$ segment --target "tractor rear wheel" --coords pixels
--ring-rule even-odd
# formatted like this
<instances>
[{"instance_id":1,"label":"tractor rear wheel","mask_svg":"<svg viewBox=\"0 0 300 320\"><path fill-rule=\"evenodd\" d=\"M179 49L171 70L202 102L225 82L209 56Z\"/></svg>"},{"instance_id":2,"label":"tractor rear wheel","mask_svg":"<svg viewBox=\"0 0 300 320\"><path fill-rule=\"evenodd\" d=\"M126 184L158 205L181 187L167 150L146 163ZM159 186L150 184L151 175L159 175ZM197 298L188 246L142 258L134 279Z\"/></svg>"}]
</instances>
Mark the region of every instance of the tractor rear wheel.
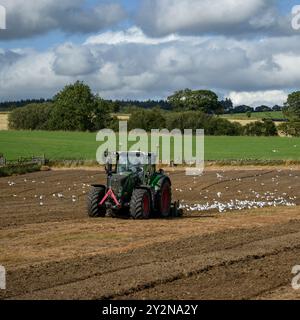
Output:
<instances>
[{"instance_id":1,"label":"tractor rear wheel","mask_svg":"<svg viewBox=\"0 0 300 320\"><path fill-rule=\"evenodd\" d=\"M151 214L151 198L150 194L147 190L143 189L135 189L133 192L132 197L130 203L130 216L134 219L149 219Z\"/></svg>"},{"instance_id":2,"label":"tractor rear wheel","mask_svg":"<svg viewBox=\"0 0 300 320\"><path fill-rule=\"evenodd\" d=\"M164 218L166 218L170 216L171 209L172 193L170 181L166 180L162 183L161 189L158 196L158 206L159 214Z\"/></svg>"},{"instance_id":3,"label":"tractor rear wheel","mask_svg":"<svg viewBox=\"0 0 300 320\"><path fill-rule=\"evenodd\" d=\"M105 217L106 213L106 209L104 206L100 206L100 201L104 198L106 189L103 187L92 187L92 188L88 195L87 200L87 208L89 217L95 218L96 217Z\"/></svg>"}]
</instances>

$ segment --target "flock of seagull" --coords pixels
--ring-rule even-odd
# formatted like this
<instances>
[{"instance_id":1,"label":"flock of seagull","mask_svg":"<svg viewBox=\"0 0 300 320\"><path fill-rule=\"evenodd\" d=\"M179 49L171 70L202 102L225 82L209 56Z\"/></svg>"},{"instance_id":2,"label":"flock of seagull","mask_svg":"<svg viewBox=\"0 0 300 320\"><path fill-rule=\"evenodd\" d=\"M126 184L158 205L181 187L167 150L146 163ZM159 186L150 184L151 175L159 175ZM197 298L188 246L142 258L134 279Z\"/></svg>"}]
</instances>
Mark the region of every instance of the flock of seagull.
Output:
<instances>
[{"instance_id":1,"label":"flock of seagull","mask_svg":"<svg viewBox=\"0 0 300 320\"><path fill-rule=\"evenodd\" d=\"M231 199L227 201L221 201L225 193L217 192L210 202L208 196L209 190L203 190L200 194L201 202L191 204L183 199L180 202L180 208L185 210L188 212L194 212L217 211L221 213L224 213L228 211L238 211L248 209L256 209L268 207L279 207L281 206L292 207L296 206L297 196L290 196L286 193L278 194L278 190L276 189L272 192L261 193L249 188L250 196L246 194L245 199ZM48 195L54 199L60 199L69 200L75 204L79 199L80 195L70 195L66 196L62 191ZM78 192L78 187L81 187L82 191L82 195L85 195L90 185L83 183L78 184L74 183L73 186ZM33 198L37 199L37 203L41 206L45 206L45 201L48 196L35 194ZM275 175L277 176L271 179L274 186L279 186L279 175ZM219 173L216 173L216 177L221 182L225 177ZM8 186L13 187L17 184L13 181L8 181ZM24 183L29 183L36 184L35 180L30 181L24 178ZM176 187L176 191L180 193L185 191ZM240 190L236 190L237 194L241 196L243 192ZM231 180L242 181L241 177ZM71 192L72 188L68 187L67 193ZM260 183L261 188L265 186L265 183ZM225 192L230 189L227 185L225 188ZM255 182L258 182L258 177L254 177ZM298 176L288 175L291 177L298 178ZM57 182L56 185L60 186L61 182ZM294 189L289 185L288 190ZM193 191L193 188L189 187L189 191ZM13 197L17 197L19 196L13 193ZM194 177L194 184L197 184L197 182ZM40 184L45 184L45 181L41 181ZM27 197L23 197L24 202ZM278 173L282 171L279 169Z\"/></svg>"},{"instance_id":2,"label":"flock of seagull","mask_svg":"<svg viewBox=\"0 0 300 320\"><path fill-rule=\"evenodd\" d=\"M289 196L285 192L278 196L278 191L276 188L273 193L269 191L262 193L258 192L252 189L249 189L251 196L247 195L244 197L247 199L231 199L228 201L220 201L224 194L221 192L217 192L214 198L210 203L208 200L208 196L209 190L207 190L200 192L200 196L204 201L200 203L188 204L185 200L181 199L180 208L188 212L198 212L217 211L221 213L224 213L228 211L239 211L247 209L257 209L269 207L292 207L296 206L297 196ZM275 175L277 176L272 178L272 182L275 187L279 186L279 181L280 175ZM216 173L217 179L221 182L225 177L219 173ZM242 178L231 179L231 181L241 182ZM299 177L290 173L289 176L298 179ZM254 181L258 183L258 177L262 177L260 175L254 178ZM265 188L265 183L261 182L260 186ZM177 192L182 193L183 189L176 189ZM244 192L237 190L237 194L240 195ZM287 187L290 191L293 189L292 185ZM227 185L224 190L228 191L230 189ZM279 173L283 170L276 170ZM188 189L192 191L193 187Z\"/></svg>"},{"instance_id":3,"label":"flock of seagull","mask_svg":"<svg viewBox=\"0 0 300 320\"><path fill-rule=\"evenodd\" d=\"M57 192L49 195L54 199L58 199L71 200L71 202L76 203L78 200L80 196L76 195L67 196L65 195L61 192ZM35 194L33 198L37 199L37 203L41 206L45 206L45 201L48 197L45 195L41 195ZM84 196L86 193L86 188L89 188L90 186L89 184L81 183L82 193ZM24 183L30 183L35 184L36 182L35 180L29 181L27 179L23 179ZM25 197L18 196L17 194L12 194L13 197L16 198L18 197L21 198L25 201L28 199ZM8 186L12 187L16 185L16 183L12 181L8 181ZM74 182L73 187L77 188L79 186L75 183ZM55 185L59 186L62 184L59 182ZM45 184L45 181L41 181L40 184ZM72 189L69 187L67 190L70 192Z\"/></svg>"}]
</instances>

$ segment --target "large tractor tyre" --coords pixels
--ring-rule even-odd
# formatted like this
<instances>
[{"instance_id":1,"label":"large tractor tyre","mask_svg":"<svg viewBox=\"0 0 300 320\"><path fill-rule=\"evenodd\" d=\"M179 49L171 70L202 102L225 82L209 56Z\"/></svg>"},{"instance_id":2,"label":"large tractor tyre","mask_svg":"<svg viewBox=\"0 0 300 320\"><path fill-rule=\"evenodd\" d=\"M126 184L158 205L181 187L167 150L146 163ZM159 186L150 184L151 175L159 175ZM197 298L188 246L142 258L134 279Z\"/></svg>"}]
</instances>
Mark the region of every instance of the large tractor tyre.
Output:
<instances>
[{"instance_id":1,"label":"large tractor tyre","mask_svg":"<svg viewBox=\"0 0 300 320\"><path fill-rule=\"evenodd\" d=\"M149 219L151 214L151 196L149 192L147 190L143 189L135 189L133 192L132 197L130 203L130 216L134 219Z\"/></svg>"},{"instance_id":2,"label":"large tractor tyre","mask_svg":"<svg viewBox=\"0 0 300 320\"><path fill-rule=\"evenodd\" d=\"M106 189L103 187L92 187L92 188L88 195L87 200L87 208L89 217L95 218L98 217L105 217L106 213L106 209L104 206L100 206L100 201L104 198Z\"/></svg>"},{"instance_id":3,"label":"large tractor tyre","mask_svg":"<svg viewBox=\"0 0 300 320\"><path fill-rule=\"evenodd\" d=\"M166 218L170 216L171 212L171 211L172 191L170 182L167 180L166 180L162 183L161 188L157 196L158 212L158 213L161 217Z\"/></svg>"}]
</instances>

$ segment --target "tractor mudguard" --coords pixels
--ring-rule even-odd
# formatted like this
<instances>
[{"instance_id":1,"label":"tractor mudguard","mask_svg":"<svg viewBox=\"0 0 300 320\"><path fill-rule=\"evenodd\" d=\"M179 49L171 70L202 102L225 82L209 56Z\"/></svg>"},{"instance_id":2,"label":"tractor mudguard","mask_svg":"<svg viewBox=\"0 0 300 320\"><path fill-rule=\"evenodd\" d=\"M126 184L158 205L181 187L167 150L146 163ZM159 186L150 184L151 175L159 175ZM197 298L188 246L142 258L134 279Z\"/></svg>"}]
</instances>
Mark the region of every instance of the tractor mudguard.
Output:
<instances>
[{"instance_id":1,"label":"tractor mudguard","mask_svg":"<svg viewBox=\"0 0 300 320\"><path fill-rule=\"evenodd\" d=\"M159 212L160 204L161 191L163 186L166 182L170 184L171 187L171 181L169 177L164 175L158 175L154 181L153 186L155 188L154 199L154 205L155 211Z\"/></svg>"},{"instance_id":2,"label":"tractor mudguard","mask_svg":"<svg viewBox=\"0 0 300 320\"><path fill-rule=\"evenodd\" d=\"M170 185L172 185L170 178L166 176L162 176L158 181L156 184L156 186L157 186L161 189L162 186L166 181L169 182Z\"/></svg>"}]
</instances>

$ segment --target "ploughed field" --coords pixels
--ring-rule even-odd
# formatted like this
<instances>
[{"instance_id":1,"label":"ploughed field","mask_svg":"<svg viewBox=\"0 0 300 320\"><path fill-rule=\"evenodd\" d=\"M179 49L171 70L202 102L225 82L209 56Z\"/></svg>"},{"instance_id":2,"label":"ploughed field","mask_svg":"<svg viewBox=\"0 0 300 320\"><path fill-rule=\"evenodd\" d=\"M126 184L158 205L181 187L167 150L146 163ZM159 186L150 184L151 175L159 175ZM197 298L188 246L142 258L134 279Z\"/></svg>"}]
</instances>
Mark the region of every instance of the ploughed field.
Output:
<instances>
[{"instance_id":1,"label":"ploughed field","mask_svg":"<svg viewBox=\"0 0 300 320\"><path fill-rule=\"evenodd\" d=\"M0 299L159 299L230 299L299 298L300 293L291 289L292 268L300 263L300 169L296 167L268 168L210 168L200 177L188 177L181 171L174 170L169 172L173 185L173 198L180 201L185 215L181 218L165 220L157 219L142 221L107 218L91 219L86 216L85 199L91 183L105 183L105 173L91 170L61 170L35 173L0 179L0 264L7 269L7 291L0 290Z\"/></svg>"}]
</instances>

